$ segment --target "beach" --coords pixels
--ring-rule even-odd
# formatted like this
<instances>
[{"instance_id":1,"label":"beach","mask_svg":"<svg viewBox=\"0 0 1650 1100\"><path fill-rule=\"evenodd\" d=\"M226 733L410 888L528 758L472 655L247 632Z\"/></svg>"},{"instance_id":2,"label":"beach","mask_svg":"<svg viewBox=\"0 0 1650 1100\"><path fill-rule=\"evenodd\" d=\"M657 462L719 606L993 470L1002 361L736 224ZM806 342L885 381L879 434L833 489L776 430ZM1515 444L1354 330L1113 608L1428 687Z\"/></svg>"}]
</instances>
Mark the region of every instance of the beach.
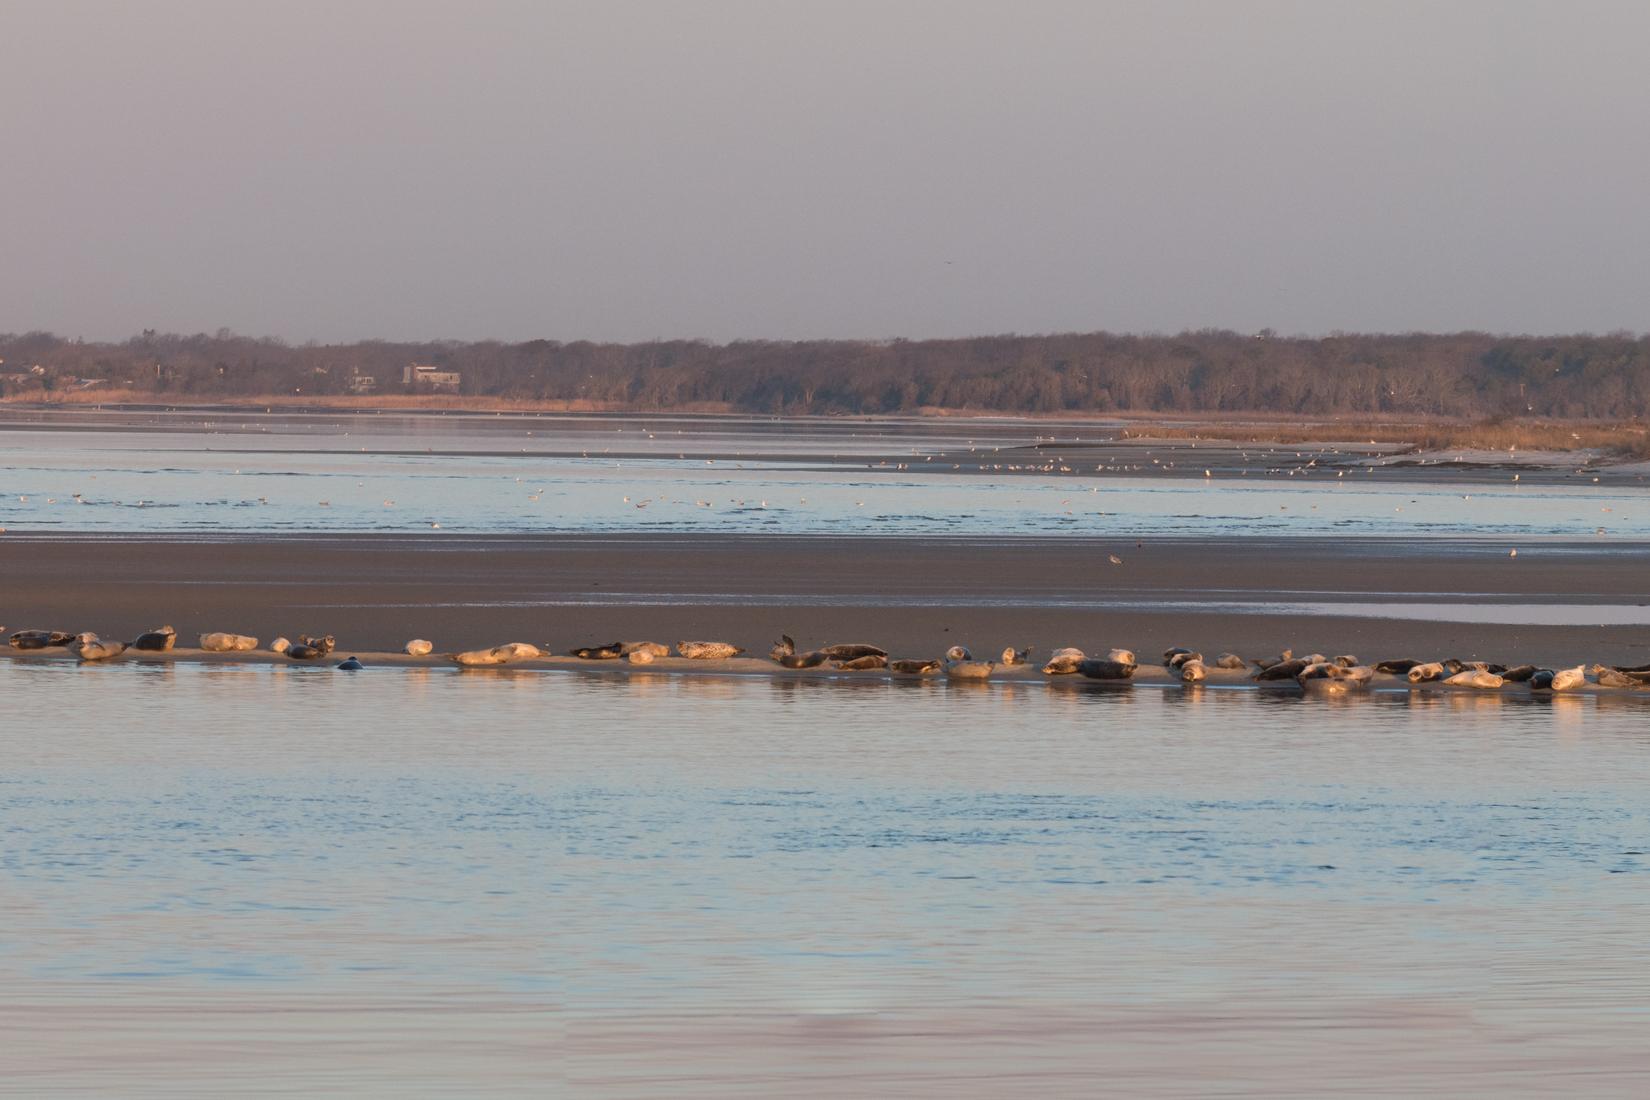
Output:
<instances>
[{"instance_id":1,"label":"beach","mask_svg":"<svg viewBox=\"0 0 1650 1100\"><path fill-rule=\"evenodd\" d=\"M0 624L128 638L164 623L178 628L181 646L212 630L260 637L334 634L341 651L397 652L409 638L429 638L440 652L526 640L557 652L619 640L725 639L760 657L784 633L804 648L839 642L871 642L899 656L936 656L955 643L992 655L1007 647L1134 648L1146 662L1171 645L1260 656L1280 651L1352 653L1367 661L1409 657L1549 664L1650 662L1650 582L1638 544L1550 542L1523 546L1515 557L1501 543L1437 540L1419 546L1389 539L1094 540L1075 538L859 538L693 535L314 535L229 537L9 535L0 539L0 572L6 579Z\"/></svg>"}]
</instances>

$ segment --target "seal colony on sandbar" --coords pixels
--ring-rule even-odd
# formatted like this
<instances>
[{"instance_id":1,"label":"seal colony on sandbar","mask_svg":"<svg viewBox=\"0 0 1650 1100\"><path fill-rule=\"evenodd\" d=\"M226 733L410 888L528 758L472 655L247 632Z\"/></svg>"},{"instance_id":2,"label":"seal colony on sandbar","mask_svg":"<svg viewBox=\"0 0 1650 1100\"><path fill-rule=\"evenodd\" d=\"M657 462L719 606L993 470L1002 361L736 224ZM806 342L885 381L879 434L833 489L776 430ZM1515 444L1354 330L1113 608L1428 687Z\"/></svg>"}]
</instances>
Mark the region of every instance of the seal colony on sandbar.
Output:
<instances>
[{"instance_id":1,"label":"seal colony on sandbar","mask_svg":"<svg viewBox=\"0 0 1650 1100\"><path fill-rule=\"evenodd\" d=\"M515 641L469 650L437 653L430 639L410 639L399 653L365 653L368 661L353 657L334 667L345 670L444 663L466 670L528 665L538 668L639 666L677 672L696 667L739 673L791 671L821 674L854 673L906 680L1057 682L1073 680L1124 685L1141 682L1298 690L1310 694L1341 695L1370 688L1453 689L1482 693L1514 689L1539 696L1585 689L1650 695L1650 665L1620 666L1585 662L1560 668L1459 659L1389 658L1366 664L1353 654L1296 653L1291 647L1273 655L1246 658L1228 651L1209 661L1200 650L1178 646L1163 651L1160 670L1142 669L1134 650L1111 646L1093 655L1075 646L1056 647L1042 666L1027 663L1033 647L1006 646L996 659L979 659L966 645L952 644L939 656L891 656L887 650L867 642L827 643L804 651L790 634L782 634L763 661L729 641L683 640L673 647L654 641L619 641L572 648L568 657L556 658L548 645ZM338 646L334 635L298 634L296 642L279 636L261 651L254 636L228 631L203 631L196 651L176 648L177 629L168 624L126 640L104 639L95 633L26 628L9 634L0 655L35 659L58 651L85 664L121 660L259 660L319 666Z\"/></svg>"}]
</instances>

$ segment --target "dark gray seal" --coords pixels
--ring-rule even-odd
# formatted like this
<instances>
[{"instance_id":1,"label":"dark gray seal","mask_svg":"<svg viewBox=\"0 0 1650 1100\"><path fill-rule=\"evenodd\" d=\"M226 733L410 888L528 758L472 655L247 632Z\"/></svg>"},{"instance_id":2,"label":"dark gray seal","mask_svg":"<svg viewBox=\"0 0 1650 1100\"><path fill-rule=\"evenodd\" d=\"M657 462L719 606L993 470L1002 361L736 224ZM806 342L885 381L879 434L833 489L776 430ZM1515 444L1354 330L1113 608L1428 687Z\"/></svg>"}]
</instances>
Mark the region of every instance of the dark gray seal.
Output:
<instances>
[{"instance_id":1,"label":"dark gray seal","mask_svg":"<svg viewBox=\"0 0 1650 1100\"><path fill-rule=\"evenodd\" d=\"M141 651L168 651L173 648L176 638L176 631L171 625L164 625L154 630L142 633L130 643L130 648Z\"/></svg>"},{"instance_id":2,"label":"dark gray seal","mask_svg":"<svg viewBox=\"0 0 1650 1100\"><path fill-rule=\"evenodd\" d=\"M624 656L623 643L615 642L602 645L575 648L570 651L572 656L580 659L591 660L613 660Z\"/></svg>"}]
</instances>

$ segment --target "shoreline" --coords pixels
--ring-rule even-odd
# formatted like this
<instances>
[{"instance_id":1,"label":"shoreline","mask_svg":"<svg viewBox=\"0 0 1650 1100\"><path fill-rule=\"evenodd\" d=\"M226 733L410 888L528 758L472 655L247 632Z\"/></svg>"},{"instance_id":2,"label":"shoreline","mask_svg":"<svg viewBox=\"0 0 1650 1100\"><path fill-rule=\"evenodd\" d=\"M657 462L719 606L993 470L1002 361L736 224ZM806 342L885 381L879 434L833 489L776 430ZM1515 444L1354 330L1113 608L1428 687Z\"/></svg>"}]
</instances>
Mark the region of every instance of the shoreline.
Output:
<instances>
[{"instance_id":1,"label":"shoreline","mask_svg":"<svg viewBox=\"0 0 1650 1100\"><path fill-rule=\"evenodd\" d=\"M1554 432L1569 442L1571 426L1594 433L1598 425L1565 421L1546 425L1543 445L1503 448L1471 441L1471 423L1394 421L1392 427L1417 427L1412 439L1372 422L1345 423L1262 417L1094 416L1049 419L1016 414L791 416L693 411L593 411L254 404L27 404L0 401L0 432L177 433L251 441L262 437L279 421L301 426L305 435L333 421L334 436L316 436L317 453L360 454L337 441L365 428L367 438L407 419L464 423L477 434L465 447L446 440L424 448L373 448L372 454L404 457L451 456L548 459L599 458L620 462L695 460L772 463L818 468L1008 476L1229 479L1311 476L1319 482L1349 476L1418 484L1523 481L1529 484L1643 484L1650 475L1650 460L1601 445L1552 449ZM616 424L658 428L657 446L630 446L635 440L615 440ZM229 447L238 453L281 455L283 448ZM808 439L806 450L772 446L775 439ZM488 432L510 441L511 447L477 445ZM668 433L676 424L693 428L694 436ZM1464 438L1445 443L1453 426ZM1268 424L1279 429L1274 439L1264 438ZM736 438L751 446L746 451L729 445Z\"/></svg>"}]
</instances>

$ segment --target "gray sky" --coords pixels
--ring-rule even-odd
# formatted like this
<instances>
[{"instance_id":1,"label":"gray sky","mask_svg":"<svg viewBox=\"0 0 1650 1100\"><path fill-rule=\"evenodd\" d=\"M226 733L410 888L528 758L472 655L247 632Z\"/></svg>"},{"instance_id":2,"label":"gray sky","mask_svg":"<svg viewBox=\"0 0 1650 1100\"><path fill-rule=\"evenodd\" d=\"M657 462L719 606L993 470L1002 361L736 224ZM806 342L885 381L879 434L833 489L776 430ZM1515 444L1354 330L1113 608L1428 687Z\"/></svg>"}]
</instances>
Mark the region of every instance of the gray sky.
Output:
<instances>
[{"instance_id":1,"label":"gray sky","mask_svg":"<svg viewBox=\"0 0 1650 1100\"><path fill-rule=\"evenodd\" d=\"M1650 2L1238 2L730 2L270 0L0 0L0 328L109 339L149 328L322 338L884 337L1112 329L1609 331L1650 329Z\"/></svg>"}]
</instances>

